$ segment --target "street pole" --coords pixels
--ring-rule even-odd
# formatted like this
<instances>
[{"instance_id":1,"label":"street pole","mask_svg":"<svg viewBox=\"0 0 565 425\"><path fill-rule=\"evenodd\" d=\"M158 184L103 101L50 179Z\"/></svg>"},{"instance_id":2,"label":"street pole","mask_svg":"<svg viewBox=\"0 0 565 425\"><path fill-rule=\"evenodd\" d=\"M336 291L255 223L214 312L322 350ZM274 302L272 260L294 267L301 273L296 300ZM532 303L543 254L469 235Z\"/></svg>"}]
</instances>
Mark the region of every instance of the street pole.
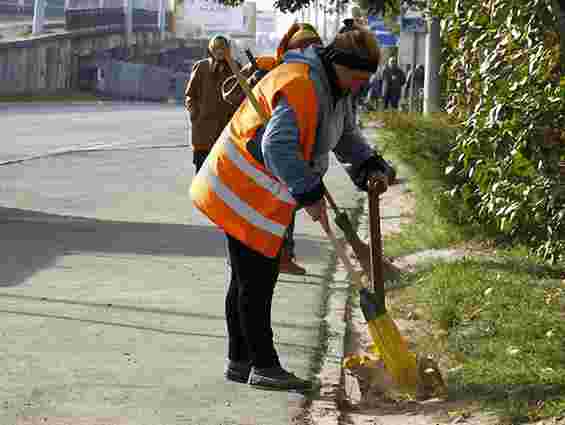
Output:
<instances>
[{"instance_id":1,"label":"street pole","mask_svg":"<svg viewBox=\"0 0 565 425\"><path fill-rule=\"evenodd\" d=\"M315 16L314 14L315 25L314 25L317 31L319 31L319 4L318 0L314 0L314 10Z\"/></svg>"},{"instance_id":2,"label":"street pole","mask_svg":"<svg viewBox=\"0 0 565 425\"><path fill-rule=\"evenodd\" d=\"M426 61L424 87L424 105L423 110L424 114L428 114L440 111L440 84L439 75L441 55L440 25L439 18L431 16L428 31L426 35Z\"/></svg>"},{"instance_id":3,"label":"street pole","mask_svg":"<svg viewBox=\"0 0 565 425\"><path fill-rule=\"evenodd\" d=\"M45 11L47 0L36 0L34 7L34 13L32 23L32 34L37 35L43 32L45 16Z\"/></svg>"},{"instance_id":4,"label":"street pole","mask_svg":"<svg viewBox=\"0 0 565 425\"><path fill-rule=\"evenodd\" d=\"M160 33L160 34L162 38L164 33L165 27L165 1L167 0L159 0L158 21L158 29Z\"/></svg>"},{"instance_id":5,"label":"street pole","mask_svg":"<svg viewBox=\"0 0 565 425\"><path fill-rule=\"evenodd\" d=\"M415 86L415 69L417 58L417 47L418 49L417 41L418 41L417 37L417 33L415 30L413 33L412 62L411 67L410 73L411 71L411 76L409 90L409 112L414 112L415 108L414 90Z\"/></svg>"},{"instance_id":6,"label":"street pole","mask_svg":"<svg viewBox=\"0 0 565 425\"><path fill-rule=\"evenodd\" d=\"M327 31L327 20L328 16L327 11L327 7L326 0L323 0L323 37L324 43L326 43L328 38Z\"/></svg>"},{"instance_id":7,"label":"street pole","mask_svg":"<svg viewBox=\"0 0 565 425\"><path fill-rule=\"evenodd\" d=\"M133 41L132 39L133 35L133 0L124 0L125 29L126 37L126 42L129 48Z\"/></svg>"}]
</instances>

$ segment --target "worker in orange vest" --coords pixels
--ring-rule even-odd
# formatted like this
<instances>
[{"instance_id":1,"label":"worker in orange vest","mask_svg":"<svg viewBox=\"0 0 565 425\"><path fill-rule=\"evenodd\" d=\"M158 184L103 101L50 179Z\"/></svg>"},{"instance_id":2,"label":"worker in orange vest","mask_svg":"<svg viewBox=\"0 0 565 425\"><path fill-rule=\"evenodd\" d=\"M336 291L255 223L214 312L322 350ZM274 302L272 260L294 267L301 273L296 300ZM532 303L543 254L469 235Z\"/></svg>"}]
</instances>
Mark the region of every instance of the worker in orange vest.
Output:
<instances>
[{"instance_id":1,"label":"worker in orange vest","mask_svg":"<svg viewBox=\"0 0 565 425\"><path fill-rule=\"evenodd\" d=\"M313 45L322 46L322 42L321 38L313 26L307 23L294 23L287 31L281 40L276 52L275 56L260 56L254 59L254 63L250 63L241 69L241 74L247 78L247 82L250 87L254 87L266 74L277 66L282 60L284 54L290 50L299 49L304 49ZM280 257L280 263L279 272L298 275L305 275L307 270L296 262L294 233L296 212L295 213L286 233ZM245 94L239 85L234 75L226 79L222 86L223 97L226 102L235 105L239 105L245 100Z\"/></svg>"},{"instance_id":2,"label":"worker in orange vest","mask_svg":"<svg viewBox=\"0 0 565 425\"><path fill-rule=\"evenodd\" d=\"M297 207L303 207L313 221L328 222L322 179L329 166L329 156L332 150L358 188L367 191L367 179L371 172L387 173L384 161L364 139L353 119L351 98L377 68L381 55L375 36L363 27L352 25L347 31L337 34L335 40L326 47L310 46L305 49L288 51L280 64L259 81L253 91L269 119L265 122L248 99L240 106L214 146L207 160L192 181L190 192L194 205L226 233L231 279L225 302L228 337L228 363L225 372L226 379L264 389L306 391L312 387L312 383L289 372L281 365L274 343L271 322L271 306L279 270L281 249L287 228Z\"/></svg>"}]
</instances>

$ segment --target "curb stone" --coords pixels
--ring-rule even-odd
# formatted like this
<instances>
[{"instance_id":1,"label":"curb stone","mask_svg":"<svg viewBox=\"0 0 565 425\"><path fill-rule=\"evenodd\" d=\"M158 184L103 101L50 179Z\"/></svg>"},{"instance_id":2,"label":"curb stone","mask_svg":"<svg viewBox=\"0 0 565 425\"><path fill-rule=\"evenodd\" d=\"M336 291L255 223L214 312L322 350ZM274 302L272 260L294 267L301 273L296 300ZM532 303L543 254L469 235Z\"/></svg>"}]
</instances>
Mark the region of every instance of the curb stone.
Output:
<instances>
[{"instance_id":1,"label":"curb stone","mask_svg":"<svg viewBox=\"0 0 565 425\"><path fill-rule=\"evenodd\" d=\"M349 286L346 271L337 269L334 273L328 287L329 292L326 315L323 319L327 326L327 349L322 360L319 375L321 387L319 396L316 400L312 400L311 406L309 407L312 423L318 425L339 425L341 413L339 407L340 389L342 385L342 361L347 328L346 311L348 307L348 290Z\"/></svg>"}]
</instances>

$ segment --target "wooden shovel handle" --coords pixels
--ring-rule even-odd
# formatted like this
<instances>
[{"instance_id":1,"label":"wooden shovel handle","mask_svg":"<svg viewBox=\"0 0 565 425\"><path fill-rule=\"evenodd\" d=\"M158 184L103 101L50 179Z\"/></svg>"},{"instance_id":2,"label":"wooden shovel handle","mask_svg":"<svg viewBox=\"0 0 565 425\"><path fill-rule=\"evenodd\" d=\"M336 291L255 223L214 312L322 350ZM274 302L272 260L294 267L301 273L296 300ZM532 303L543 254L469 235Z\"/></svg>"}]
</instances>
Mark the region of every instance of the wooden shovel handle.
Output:
<instances>
[{"instance_id":1,"label":"wooden shovel handle","mask_svg":"<svg viewBox=\"0 0 565 425\"><path fill-rule=\"evenodd\" d=\"M267 122L270 119L266 112L253 93L251 88L235 63L231 55L231 50L226 48L225 53L225 57L226 61L232 72L235 76L240 86L256 111L259 115L263 122Z\"/></svg>"},{"instance_id":2,"label":"wooden shovel handle","mask_svg":"<svg viewBox=\"0 0 565 425\"><path fill-rule=\"evenodd\" d=\"M338 256L344 265L350 277L353 281L353 284L358 290L367 286L362 280L359 273L355 271L351 262L345 251L343 244L338 240L330 225L326 225L323 221L320 221L322 227L332 244Z\"/></svg>"},{"instance_id":3,"label":"wooden shovel handle","mask_svg":"<svg viewBox=\"0 0 565 425\"><path fill-rule=\"evenodd\" d=\"M382 192L383 186L386 191L386 187L379 175L371 175L368 182L369 212L370 249L371 255L371 280L373 283L373 287L375 294L380 300L384 304L385 297L384 292L384 277L383 262L382 239L380 223L380 212L379 197Z\"/></svg>"}]
</instances>

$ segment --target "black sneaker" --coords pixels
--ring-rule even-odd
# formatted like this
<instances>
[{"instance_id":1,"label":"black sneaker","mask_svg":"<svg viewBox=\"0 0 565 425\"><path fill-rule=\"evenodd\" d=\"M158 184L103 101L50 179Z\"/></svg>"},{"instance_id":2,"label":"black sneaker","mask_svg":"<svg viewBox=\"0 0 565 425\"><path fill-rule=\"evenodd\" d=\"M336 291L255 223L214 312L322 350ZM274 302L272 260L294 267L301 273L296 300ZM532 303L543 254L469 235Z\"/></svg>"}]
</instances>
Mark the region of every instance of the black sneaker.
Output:
<instances>
[{"instance_id":1,"label":"black sneaker","mask_svg":"<svg viewBox=\"0 0 565 425\"><path fill-rule=\"evenodd\" d=\"M271 390L288 391L288 390L305 391L312 389L312 384L310 381L304 380L287 371L278 365L277 367L267 368L259 368L253 367L250 374L248 383L254 387Z\"/></svg>"},{"instance_id":2,"label":"black sneaker","mask_svg":"<svg viewBox=\"0 0 565 425\"><path fill-rule=\"evenodd\" d=\"M239 383L247 383L250 375L251 367L249 362L245 362L235 361L230 360L228 364L225 372L225 376L228 380Z\"/></svg>"}]
</instances>

